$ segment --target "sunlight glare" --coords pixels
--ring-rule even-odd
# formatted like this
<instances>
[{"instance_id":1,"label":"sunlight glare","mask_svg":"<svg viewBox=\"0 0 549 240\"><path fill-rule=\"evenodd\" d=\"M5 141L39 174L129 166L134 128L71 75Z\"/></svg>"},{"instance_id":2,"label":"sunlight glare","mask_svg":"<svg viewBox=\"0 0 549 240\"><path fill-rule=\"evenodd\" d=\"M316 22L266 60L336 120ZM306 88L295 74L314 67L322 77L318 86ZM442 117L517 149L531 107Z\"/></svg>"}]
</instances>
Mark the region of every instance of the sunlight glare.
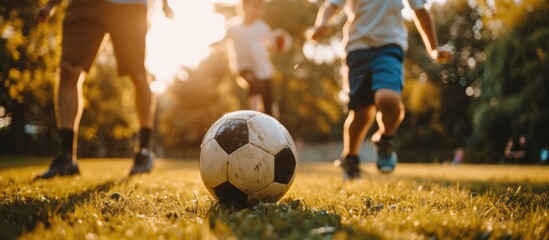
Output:
<instances>
[{"instance_id":1,"label":"sunlight glare","mask_svg":"<svg viewBox=\"0 0 549 240\"><path fill-rule=\"evenodd\" d=\"M150 84L151 91L156 94L160 94L165 92L166 91L168 86L167 86L166 82L158 80L154 81Z\"/></svg>"},{"instance_id":2,"label":"sunlight glare","mask_svg":"<svg viewBox=\"0 0 549 240\"><path fill-rule=\"evenodd\" d=\"M203 0L199 1L189 0L169 1L175 15L175 19L169 19L165 17L161 9L160 1L153 5L149 13L149 17L150 27L147 34L147 55L145 63L148 69L154 77L156 81L160 81L164 83L165 87L157 87L154 91L159 94L163 93L173 81L174 77L181 74L181 68L187 68L194 69L210 54L210 50L209 46L213 43L219 41L224 37L225 31L225 21L222 15L214 12L213 4L216 0Z\"/></svg>"}]
</instances>

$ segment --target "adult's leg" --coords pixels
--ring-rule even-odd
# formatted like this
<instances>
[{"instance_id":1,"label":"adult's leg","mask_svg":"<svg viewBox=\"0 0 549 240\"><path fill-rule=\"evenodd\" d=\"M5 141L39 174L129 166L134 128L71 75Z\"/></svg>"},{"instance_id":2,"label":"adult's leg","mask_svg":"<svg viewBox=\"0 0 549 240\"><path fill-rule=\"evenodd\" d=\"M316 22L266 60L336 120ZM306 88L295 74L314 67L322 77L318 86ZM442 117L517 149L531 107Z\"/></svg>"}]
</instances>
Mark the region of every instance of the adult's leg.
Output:
<instances>
[{"instance_id":1,"label":"adult's leg","mask_svg":"<svg viewBox=\"0 0 549 240\"><path fill-rule=\"evenodd\" d=\"M61 152L52 160L49 170L41 174L36 178L51 178L57 176L75 175L79 173L76 155L77 155L76 146L78 129L83 109L82 87L84 78L83 70L88 70L92 63L98 48L102 41L105 32L98 20L95 16L99 16L96 7L99 2L93 1L75 1L70 3L67 9L63 25L63 38L59 80L56 86L54 98L58 131L61 142Z\"/></svg>"},{"instance_id":2,"label":"adult's leg","mask_svg":"<svg viewBox=\"0 0 549 240\"><path fill-rule=\"evenodd\" d=\"M153 128L154 117L155 107L155 98L149 86L149 79L146 73L140 74L133 74L129 76L134 86L134 94L136 111L139 123L142 128Z\"/></svg>"},{"instance_id":3,"label":"adult's leg","mask_svg":"<svg viewBox=\"0 0 549 240\"><path fill-rule=\"evenodd\" d=\"M77 136L79 125L83 110L83 102L82 87L85 76L82 67L76 66L66 62L62 62L60 65L60 73L59 80L56 85L54 102L55 102L56 117L58 130L61 146L60 153L71 157L73 162L76 162L77 144Z\"/></svg>"},{"instance_id":4,"label":"adult's leg","mask_svg":"<svg viewBox=\"0 0 549 240\"><path fill-rule=\"evenodd\" d=\"M83 72L83 68L79 66L75 66L66 62L62 62L60 65L60 76L55 93L55 104L57 124L58 128L72 130L77 133L83 109L83 105L82 86L85 75Z\"/></svg>"},{"instance_id":5,"label":"adult's leg","mask_svg":"<svg viewBox=\"0 0 549 240\"><path fill-rule=\"evenodd\" d=\"M114 52L116 56L120 75L128 75L134 86L134 95L136 111L140 127L139 140L135 150L139 153L143 149L150 149L150 141L154 124L155 100L149 86L149 76L144 66L145 54L145 40L147 29L147 10L145 6L141 4L117 4L105 2L106 9L110 14L105 21L112 40Z\"/></svg>"},{"instance_id":6,"label":"adult's leg","mask_svg":"<svg viewBox=\"0 0 549 240\"><path fill-rule=\"evenodd\" d=\"M60 76L58 84L56 85L55 104L58 132L61 143L61 151L52 161L48 170L35 177L38 179L48 179L57 176L66 176L79 174L76 155L76 147L78 127L83 110L82 89L82 85L84 77L81 67L74 66L62 61L60 68Z\"/></svg>"},{"instance_id":7,"label":"adult's leg","mask_svg":"<svg viewBox=\"0 0 549 240\"><path fill-rule=\"evenodd\" d=\"M150 89L147 73L136 75L129 75L134 84L135 94L135 102L138 119L140 124L139 137L135 150L134 159L133 158L134 164L130 171L130 175L149 172L152 169L155 156L150 149L150 142L152 137L154 120L155 104L155 98Z\"/></svg>"}]
</instances>

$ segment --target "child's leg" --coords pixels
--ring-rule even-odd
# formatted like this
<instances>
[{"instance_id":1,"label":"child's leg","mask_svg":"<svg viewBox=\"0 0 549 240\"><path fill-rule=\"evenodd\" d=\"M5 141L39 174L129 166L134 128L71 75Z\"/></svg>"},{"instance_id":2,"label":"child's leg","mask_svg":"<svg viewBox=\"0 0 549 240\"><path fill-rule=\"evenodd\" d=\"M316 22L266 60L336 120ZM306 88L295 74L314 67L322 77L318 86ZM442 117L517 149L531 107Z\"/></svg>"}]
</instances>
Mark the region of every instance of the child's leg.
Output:
<instances>
[{"instance_id":1,"label":"child's leg","mask_svg":"<svg viewBox=\"0 0 549 240\"><path fill-rule=\"evenodd\" d=\"M382 116L381 112L378 111L376 114L376 121L378 126L378 130L372 135L371 140L373 142L378 142L381 138L382 134L385 132L385 128L383 123L382 120Z\"/></svg>"},{"instance_id":2,"label":"child's leg","mask_svg":"<svg viewBox=\"0 0 549 240\"><path fill-rule=\"evenodd\" d=\"M378 124L380 127L380 133L385 136L393 136L400 125L404 118L404 107L402 103L401 95L397 92L393 90L387 89L378 89L375 94L375 103L379 112L380 112L381 116L378 120Z\"/></svg>"},{"instance_id":3,"label":"child's leg","mask_svg":"<svg viewBox=\"0 0 549 240\"><path fill-rule=\"evenodd\" d=\"M261 92L263 103L263 107L264 113L269 114L267 115L273 116L273 97L271 83L271 79L266 79L268 80L262 80L261 83L262 85Z\"/></svg>"},{"instance_id":4,"label":"child's leg","mask_svg":"<svg viewBox=\"0 0 549 240\"><path fill-rule=\"evenodd\" d=\"M381 117L377 119L380 126L379 139L375 142L377 147L377 154L376 167L383 173L390 173L395 169L397 162L397 156L393 141L393 136L400 125L404 117L404 111L400 93L396 91L382 88L377 90L375 94L375 102Z\"/></svg>"},{"instance_id":5,"label":"child's leg","mask_svg":"<svg viewBox=\"0 0 549 240\"><path fill-rule=\"evenodd\" d=\"M343 132L343 149L342 156L343 158L348 155L358 156L360 149L362 143L368 130L371 126L375 118L376 113L376 109L374 105L370 105L354 110L350 110L345 122Z\"/></svg>"},{"instance_id":6,"label":"child's leg","mask_svg":"<svg viewBox=\"0 0 549 240\"><path fill-rule=\"evenodd\" d=\"M250 94L248 97L248 108L255 111L262 112L264 111L263 106L264 105L263 102L262 96L259 94Z\"/></svg>"}]
</instances>

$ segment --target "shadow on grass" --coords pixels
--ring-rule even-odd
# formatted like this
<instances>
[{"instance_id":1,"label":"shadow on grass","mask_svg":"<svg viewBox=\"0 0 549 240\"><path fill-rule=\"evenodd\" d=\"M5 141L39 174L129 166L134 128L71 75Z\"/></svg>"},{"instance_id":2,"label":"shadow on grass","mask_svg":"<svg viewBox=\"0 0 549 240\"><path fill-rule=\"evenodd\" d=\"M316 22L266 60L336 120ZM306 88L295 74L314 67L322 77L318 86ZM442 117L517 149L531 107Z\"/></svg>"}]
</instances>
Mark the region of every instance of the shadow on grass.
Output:
<instances>
[{"instance_id":1,"label":"shadow on grass","mask_svg":"<svg viewBox=\"0 0 549 240\"><path fill-rule=\"evenodd\" d=\"M341 216L322 210L308 208L299 200L289 200L279 204L265 203L261 203L248 208L224 207L217 204L211 207L204 222L204 233L209 237L213 237L217 239L228 239L234 237L237 239L375 239L383 239L378 233L360 232L341 223Z\"/></svg>"},{"instance_id":2,"label":"shadow on grass","mask_svg":"<svg viewBox=\"0 0 549 240\"><path fill-rule=\"evenodd\" d=\"M91 199L95 193L104 192L108 191L115 185L116 181L110 181L93 186L76 193L71 194L64 198L59 198L53 199L45 197L40 197L40 199L30 198L26 198L18 196L12 196L12 200L8 199L6 204L0 204L0 239L16 239L25 232L34 230L38 224L43 224L47 227L50 227L50 218L54 216L63 218L74 212L76 207L83 204ZM5 194L3 197L7 197Z\"/></svg>"},{"instance_id":3,"label":"shadow on grass","mask_svg":"<svg viewBox=\"0 0 549 240\"><path fill-rule=\"evenodd\" d=\"M31 166L48 165L51 159L52 158L40 157L35 157L29 156L31 157L17 156L0 156L0 170L22 168Z\"/></svg>"}]
</instances>

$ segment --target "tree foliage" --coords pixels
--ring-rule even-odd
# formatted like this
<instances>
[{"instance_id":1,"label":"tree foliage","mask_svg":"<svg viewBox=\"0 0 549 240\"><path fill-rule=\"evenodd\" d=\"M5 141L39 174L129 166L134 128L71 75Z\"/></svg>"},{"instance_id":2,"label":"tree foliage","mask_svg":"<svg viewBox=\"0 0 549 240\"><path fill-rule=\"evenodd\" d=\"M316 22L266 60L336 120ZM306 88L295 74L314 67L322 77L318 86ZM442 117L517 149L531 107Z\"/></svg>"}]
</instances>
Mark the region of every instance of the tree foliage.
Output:
<instances>
[{"instance_id":1,"label":"tree foliage","mask_svg":"<svg viewBox=\"0 0 549 240\"><path fill-rule=\"evenodd\" d=\"M43 24L39 27L34 17L35 9L46 1L29 0L13 1L3 0L0 6L0 82L0 105L4 110L4 114L0 114L0 118L11 118L11 124L0 129L0 151L8 153L35 153L48 152L48 139L52 138L54 126L54 117L52 109L52 89L55 76L55 69L61 52L57 47L60 43L60 27L63 16L63 10L50 19L50 24Z\"/></svg>"},{"instance_id":2,"label":"tree foliage","mask_svg":"<svg viewBox=\"0 0 549 240\"><path fill-rule=\"evenodd\" d=\"M507 138L517 134L526 134L530 145L529 154L534 157L538 147L548 146L549 130L544 126L549 122L548 75L549 23L546 14L549 10L548 3L543 0L503 0L499 1L477 0L457 0L431 5L440 42L455 51L454 61L444 65L435 64L427 55L420 37L412 22L407 22L410 47L405 56L406 82L403 95L406 109L406 118L398 133L399 161L426 161L450 159L454 148L467 146L467 162L494 162L500 158ZM60 53L61 27L65 5L61 6L47 24L36 24L33 12L46 0L0 0L0 152L13 154L50 153L56 148L55 125L53 106L53 90ZM340 96L344 81L341 76L342 62L336 46L341 36L340 26L346 20L343 15L337 18L327 40L312 44L305 36L307 29L313 25L318 8L324 1L296 0L269 1L264 18L272 27L286 29L293 36L293 45L290 51L283 53L273 52L272 59L276 69L273 81L276 101L280 104L280 120L296 138L312 141L341 140L341 123L345 119L344 102ZM195 69L181 68L187 76L177 77L166 93L158 96L155 145L161 156L180 156L188 149L195 152L210 125L225 113L246 108L247 90L239 88L229 70L225 49L212 47L212 54ZM85 156L126 156L133 146L137 127L133 102L133 88L129 79L117 77L115 60L108 47L100 55L85 82L84 91L86 107L80 128L80 155ZM227 17L235 16L234 6L217 8ZM333 54L323 58L308 57L311 51Z\"/></svg>"},{"instance_id":3,"label":"tree foliage","mask_svg":"<svg viewBox=\"0 0 549 240\"><path fill-rule=\"evenodd\" d=\"M399 144L402 158L398 160L413 162L438 160L442 161L451 159L453 150L464 146L471 129L471 110L470 105L473 99L478 96L477 89L484 70L486 55L484 49L490 41L487 30L482 27L482 19L479 15L477 6L466 0L458 0L434 5L429 9L432 13L440 44L454 51L454 59L449 63L442 65L438 64L431 60L423 46L422 40L415 26L411 21L407 23L409 31L409 49L406 55L406 83L403 97L407 112L406 118L402 126L399 130Z\"/></svg>"},{"instance_id":4,"label":"tree foliage","mask_svg":"<svg viewBox=\"0 0 549 240\"><path fill-rule=\"evenodd\" d=\"M534 1L523 1L516 5L510 6L503 3L492 10L499 16L506 16L507 13L521 9L520 14L514 13L514 19L504 18L505 25L512 28L501 34L500 38L489 46L486 73L481 84L482 94L475 112L475 127L470 142L471 152L470 156L472 162L493 162L501 159L507 138L525 134L527 138L527 158L531 161L537 161L539 148L549 145L549 131L546 126L549 121L549 82L547 78L549 74L549 61L547 55L549 51L549 22L547 15L549 4L545 1Z\"/></svg>"}]
</instances>

